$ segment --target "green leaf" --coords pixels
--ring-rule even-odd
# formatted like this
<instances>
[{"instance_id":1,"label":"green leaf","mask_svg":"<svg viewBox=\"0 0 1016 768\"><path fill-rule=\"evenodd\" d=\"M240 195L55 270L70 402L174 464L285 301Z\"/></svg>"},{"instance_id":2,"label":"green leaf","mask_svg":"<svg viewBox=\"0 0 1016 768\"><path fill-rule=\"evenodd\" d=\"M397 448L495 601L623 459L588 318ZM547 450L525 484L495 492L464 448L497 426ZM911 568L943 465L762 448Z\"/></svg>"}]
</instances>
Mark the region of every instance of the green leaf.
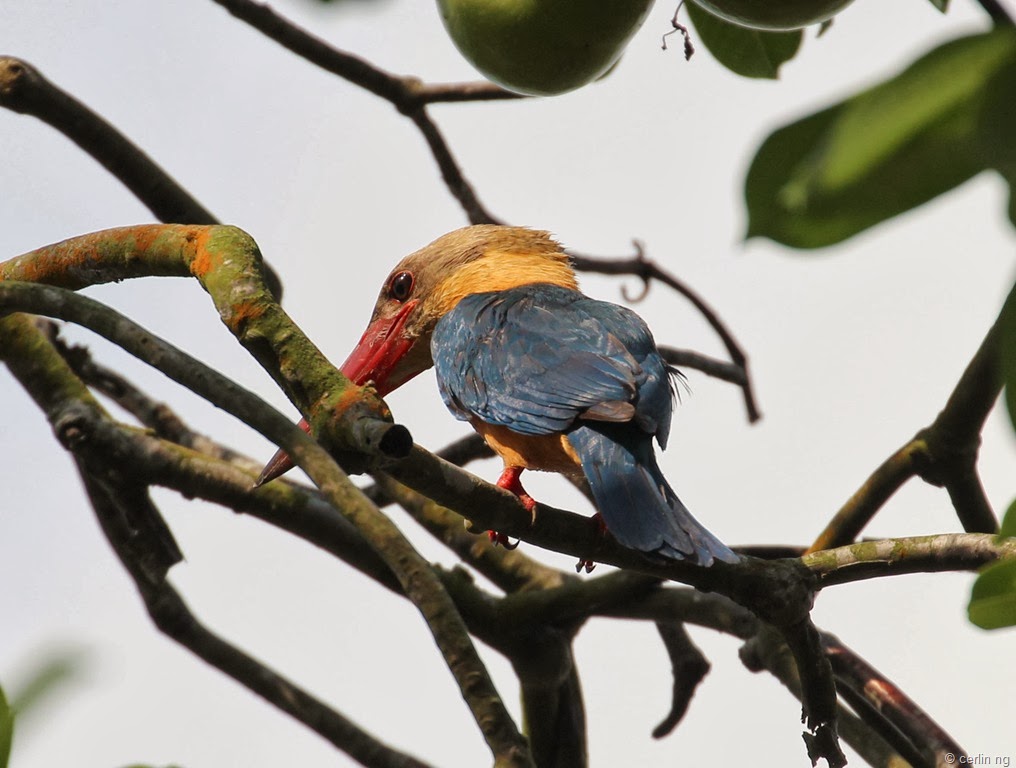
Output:
<instances>
[{"instance_id":1,"label":"green leaf","mask_svg":"<svg viewBox=\"0 0 1016 768\"><path fill-rule=\"evenodd\" d=\"M684 3L699 39L719 63L735 73L746 77L776 79L781 65L792 58L799 49L803 34L801 30L789 32L773 32L750 29L730 23L711 14L694 3Z\"/></svg>"},{"instance_id":2,"label":"green leaf","mask_svg":"<svg viewBox=\"0 0 1016 768\"><path fill-rule=\"evenodd\" d=\"M7 768L12 744L14 719L14 713L7 701L2 688L0 688L0 768Z\"/></svg>"},{"instance_id":3,"label":"green leaf","mask_svg":"<svg viewBox=\"0 0 1016 768\"><path fill-rule=\"evenodd\" d=\"M949 42L919 59L898 76L842 102L773 132L760 147L746 177L745 194L749 217L747 237L764 236L793 247L816 248L837 243L880 222L911 209L951 189L992 164L981 137L983 101L994 76L1016 60L1016 32L997 30ZM1002 144L1016 140L1008 136Z\"/></svg>"},{"instance_id":4,"label":"green leaf","mask_svg":"<svg viewBox=\"0 0 1016 768\"><path fill-rule=\"evenodd\" d=\"M11 693L11 705L18 713L23 714L31 710L61 686L79 674L83 664L83 653L76 649L64 649L55 652L39 661L38 665L32 669L29 677L18 690Z\"/></svg>"},{"instance_id":5,"label":"green leaf","mask_svg":"<svg viewBox=\"0 0 1016 768\"><path fill-rule=\"evenodd\" d=\"M1006 512L1000 529L999 536L1003 538L1008 537L1016 537L1016 499L1010 505Z\"/></svg>"},{"instance_id":6,"label":"green leaf","mask_svg":"<svg viewBox=\"0 0 1016 768\"><path fill-rule=\"evenodd\" d=\"M998 171L1010 186L1008 213L1011 222L1016 226L1016 55L995 73L986 89L980 120L980 137L982 149L987 165Z\"/></svg>"},{"instance_id":7,"label":"green leaf","mask_svg":"<svg viewBox=\"0 0 1016 768\"><path fill-rule=\"evenodd\" d=\"M968 615L971 622L984 629L996 629L1016 625L1016 560L1009 559L991 564L981 571L973 586L971 599L968 608Z\"/></svg>"},{"instance_id":8,"label":"green leaf","mask_svg":"<svg viewBox=\"0 0 1016 768\"><path fill-rule=\"evenodd\" d=\"M942 13L946 13L948 9L949 0L930 0L931 4Z\"/></svg>"},{"instance_id":9,"label":"green leaf","mask_svg":"<svg viewBox=\"0 0 1016 768\"><path fill-rule=\"evenodd\" d=\"M973 586L968 611L968 615L971 622L984 629L994 629L1016 625L1016 559L1010 558L990 565L981 570ZM1016 536L1016 500L1014 500L1005 513L998 538L1003 538ZM1007 302L1007 307L1016 306L1016 289Z\"/></svg>"}]
</instances>

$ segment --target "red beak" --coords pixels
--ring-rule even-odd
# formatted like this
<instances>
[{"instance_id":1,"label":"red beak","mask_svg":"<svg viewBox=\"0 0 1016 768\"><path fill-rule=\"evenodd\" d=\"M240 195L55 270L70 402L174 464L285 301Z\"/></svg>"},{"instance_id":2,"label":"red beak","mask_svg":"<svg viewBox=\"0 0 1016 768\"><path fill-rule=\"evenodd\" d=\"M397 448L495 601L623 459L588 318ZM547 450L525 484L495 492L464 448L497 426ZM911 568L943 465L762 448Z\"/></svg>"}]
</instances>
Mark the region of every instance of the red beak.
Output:
<instances>
[{"instance_id":1,"label":"red beak","mask_svg":"<svg viewBox=\"0 0 1016 768\"><path fill-rule=\"evenodd\" d=\"M388 318L379 318L370 323L358 343L339 370L356 385L361 386L371 382L381 396L387 395L421 371L395 372L396 366L413 345L414 340L406 338L402 332L410 314L419 304L418 299L405 302L395 316ZM254 485L258 487L282 475L295 465L281 448L265 466ZM309 433L310 427L306 420L300 420L299 427Z\"/></svg>"},{"instance_id":2,"label":"red beak","mask_svg":"<svg viewBox=\"0 0 1016 768\"><path fill-rule=\"evenodd\" d=\"M353 383L361 386L371 381L381 397L390 393L414 376L420 371L403 372L395 376L395 367L412 346L414 341L405 337L402 332L409 316L419 304L419 300L411 300L402 305L398 313L390 318L378 318L367 327L360 340L340 369Z\"/></svg>"}]
</instances>

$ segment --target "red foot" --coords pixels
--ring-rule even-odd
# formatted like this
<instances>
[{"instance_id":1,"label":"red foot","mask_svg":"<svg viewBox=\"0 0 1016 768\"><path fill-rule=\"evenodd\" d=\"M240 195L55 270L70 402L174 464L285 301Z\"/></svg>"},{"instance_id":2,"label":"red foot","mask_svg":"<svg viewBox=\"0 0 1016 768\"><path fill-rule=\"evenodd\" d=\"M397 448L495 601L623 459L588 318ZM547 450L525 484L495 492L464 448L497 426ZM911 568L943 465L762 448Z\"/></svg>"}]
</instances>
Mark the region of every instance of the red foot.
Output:
<instances>
[{"instance_id":1,"label":"red foot","mask_svg":"<svg viewBox=\"0 0 1016 768\"><path fill-rule=\"evenodd\" d=\"M520 481L520 477L523 471L523 467L507 466L503 471L496 483L497 486L509 491L518 497L521 502L531 514L535 521L535 515L537 503L525 490Z\"/></svg>"},{"instance_id":2,"label":"red foot","mask_svg":"<svg viewBox=\"0 0 1016 768\"><path fill-rule=\"evenodd\" d=\"M524 468L518 467L505 467L505 468L495 485L516 495L535 521L537 503L524 489L519 478ZM488 536L494 546L502 545L509 550L513 550L519 546L520 540L512 543L507 535L499 532L488 531Z\"/></svg>"},{"instance_id":3,"label":"red foot","mask_svg":"<svg viewBox=\"0 0 1016 768\"><path fill-rule=\"evenodd\" d=\"M500 533L489 529L487 532L489 539L493 546L502 546L507 550L513 550L517 548L521 542L520 540L513 543L510 540L507 534Z\"/></svg>"}]
</instances>

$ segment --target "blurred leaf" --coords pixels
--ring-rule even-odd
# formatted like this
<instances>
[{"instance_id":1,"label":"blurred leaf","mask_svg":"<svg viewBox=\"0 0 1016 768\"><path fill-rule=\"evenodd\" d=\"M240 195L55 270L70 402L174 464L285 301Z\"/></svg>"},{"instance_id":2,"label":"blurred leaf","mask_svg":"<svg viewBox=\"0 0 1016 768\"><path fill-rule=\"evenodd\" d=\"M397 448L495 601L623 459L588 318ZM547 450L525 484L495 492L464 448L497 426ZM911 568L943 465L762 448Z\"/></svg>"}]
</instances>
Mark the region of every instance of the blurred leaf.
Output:
<instances>
[{"instance_id":1,"label":"blurred leaf","mask_svg":"<svg viewBox=\"0 0 1016 768\"><path fill-rule=\"evenodd\" d=\"M760 147L746 177L745 194L749 217L747 237L764 236L793 247L814 248L830 245L930 200L995 164L981 135L982 110L989 87L1001 92L993 77L1011 68L1016 57L1016 32L1002 29L945 43L914 63L899 75L845 101L775 131ZM1009 134L999 144L1009 146L1016 138Z\"/></svg>"},{"instance_id":2,"label":"blurred leaf","mask_svg":"<svg viewBox=\"0 0 1016 768\"><path fill-rule=\"evenodd\" d=\"M982 151L988 165L996 169L1009 184L1010 190L1008 213L1011 222L1016 226L1016 56L1013 56L991 79L985 90L985 97L980 120Z\"/></svg>"},{"instance_id":3,"label":"blurred leaf","mask_svg":"<svg viewBox=\"0 0 1016 768\"><path fill-rule=\"evenodd\" d=\"M996 629L1016 625L1016 560L1010 559L991 564L981 571L973 586L971 599L968 608L968 615L971 622L984 629Z\"/></svg>"},{"instance_id":4,"label":"blurred leaf","mask_svg":"<svg viewBox=\"0 0 1016 768\"><path fill-rule=\"evenodd\" d=\"M1016 174L1011 175L1007 175L1006 179L1010 187L1010 193L1008 209L1008 214L1010 221L1015 228L1016 226Z\"/></svg>"},{"instance_id":5,"label":"blurred leaf","mask_svg":"<svg viewBox=\"0 0 1016 768\"><path fill-rule=\"evenodd\" d=\"M13 734L14 713L7 701L2 688L0 688L0 768L7 768L10 754Z\"/></svg>"},{"instance_id":6,"label":"blurred leaf","mask_svg":"<svg viewBox=\"0 0 1016 768\"><path fill-rule=\"evenodd\" d=\"M999 317L999 335L1000 365L1005 391L1005 399L1011 422L1016 430L1016 286L1014 286L1008 297ZM1016 536L1016 514L1011 506L1005 517L1002 529L1005 535ZM1006 525L1012 526L1007 530Z\"/></svg>"},{"instance_id":7,"label":"blurred leaf","mask_svg":"<svg viewBox=\"0 0 1016 768\"><path fill-rule=\"evenodd\" d=\"M55 652L45 658L32 670L26 682L19 689L11 694L11 707L20 714L30 711L42 700L62 684L78 674L83 664L83 654L77 650L65 650Z\"/></svg>"},{"instance_id":8,"label":"blurred leaf","mask_svg":"<svg viewBox=\"0 0 1016 768\"><path fill-rule=\"evenodd\" d=\"M948 9L949 0L929 0L941 13L946 13Z\"/></svg>"},{"instance_id":9,"label":"blurred leaf","mask_svg":"<svg viewBox=\"0 0 1016 768\"><path fill-rule=\"evenodd\" d=\"M973 585L968 611L968 615L971 622L984 629L994 629L1016 625L1016 558L994 563L982 569ZM999 538L1016 536L1016 499L1010 505L1003 519ZM1016 306L1015 290L1006 306Z\"/></svg>"},{"instance_id":10,"label":"blurred leaf","mask_svg":"<svg viewBox=\"0 0 1016 768\"><path fill-rule=\"evenodd\" d=\"M685 4L700 41L721 64L735 73L746 77L776 79L781 64L793 58L800 46L803 34L801 30L790 32L772 32L749 29L730 23L711 14L690 1Z\"/></svg>"},{"instance_id":11,"label":"blurred leaf","mask_svg":"<svg viewBox=\"0 0 1016 768\"><path fill-rule=\"evenodd\" d=\"M1010 505L1003 518L999 534L1000 537L1016 537L1016 499Z\"/></svg>"}]
</instances>

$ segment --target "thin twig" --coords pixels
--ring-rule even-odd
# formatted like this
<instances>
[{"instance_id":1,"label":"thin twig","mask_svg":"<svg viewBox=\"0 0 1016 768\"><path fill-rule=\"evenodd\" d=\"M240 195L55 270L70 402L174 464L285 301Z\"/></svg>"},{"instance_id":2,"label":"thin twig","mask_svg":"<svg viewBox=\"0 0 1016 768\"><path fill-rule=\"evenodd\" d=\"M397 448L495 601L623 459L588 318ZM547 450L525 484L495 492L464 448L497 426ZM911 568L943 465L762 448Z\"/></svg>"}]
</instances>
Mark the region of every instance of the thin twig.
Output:
<instances>
[{"instance_id":1,"label":"thin twig","mask_svg":"<svg viewBox=\"0 0 1016 768\"><path fill-rule=\"evenodd\" d=\"M196 621L165 577L170 567L181 558L169 529L148 495L146 472L139 465L138 456L121 444L110 450L97 449L110 434L123 434L126 429L112 422L46 337L33 318L21 313L0 318L0 357L46 414L61 442L73 455L104 532L133 578L157 626L187 648L346 751L367 764L395 767L422 766L421 762L386 747L344 717L213 634ZM150 444L159 440L135 431L135 437ZM146 461L154 460L159 451L142 451ZM104 436L99 426L109 427Z\"/></svg>"},{"instance_id":2,"label":"thin twig","mask_svg":"<svg viewBox=\"0 0 1016 768\"><path fill-rule=\"evenodd\" d=\"M144 152L112 125L85 105L49 81L29 63L13 57L0 57L0 106L38 118L62 133L103 166L162 222L186 224L218 224L217 219ZM265 264L270 289L278 299L282 296L281 280L271 267Z\"/></svg>"},{"instance_id":3,"label":"thin twig","mask_svg":"<svg viewBox=\"0 0 1016 768\"><path fill-rule=\"evenodd\" d=\"M917 754L919 764L940 765L947 764L948 757L968 754L963 748L894 683L848 648L833 635L823 633L822 644L833 668L841 694L849 694L848 701L872 727L881 728L884 723L883 736L905 755L905 745L893 739L893 732L899 733ZM864 708L862 701L871 708Z\"/></svg>"},{"instance_id":4,"label":"thin twig","mask_svg":"<svg viewBox=\"0 0 1016 768\"><path fill-rule=\"evenodd\" d=\"M996 26L1013 26L1016 21L1006 8L997 0L976 0L992 19Z\"/></svg>"},{"instance_id":5,"label":"thin twig","mask_svg":"<svg viewBox=\"0 0 1016 768\"><path fill-rule=\"evenodd\" d=\"M803 699L802 686L796 663L785 641L773 629L763 627L742 646L740 653L741 660L748 669L754 672L765 670L772 674L798 699ZM887 743L879 733L840 704L837 719L843 739L870 765L876 768L902 768L907 765L898 752Z\"/></svg>"},{"instance_id":6,"label":"thin twig","mask_svg":"<svg viewBox=\"0 0 1016 768\"><path fill-rule=\"evenodd\" d=\"M713 358L691 350L660 346L659 350L663 358L669 365L696 370L708 376L732 383L742 387L747 383L745 370L740 366Z\"/></svg>"},{"instance_id":7,"label":"thin twig","mask_svg":"<svg viewBox=\"0 0 1016 768\"><path fill-rule=\"evenodd\" d=\"M916 474L915 461L926 461L926 446L923 441L912 440L895 452L880 465L838 511L807 550L808 554L852 543L880 509L905 482Z\"/></svg>"},{"instance_id":8,"label":"thin twig","mask_svg":"<svg viewBox=\"0 0 1016 768\"><path fill-rule=\"evenodd\" d=\"M323 449L274 409L235 383L147 332L114 311L88 298L49 286L0 282L0 306L58 317L88 327L185 386L281 443L328 497L330 503L350 520L398 578L401 586L425 618L441 652L494 756L506 765L530 766L531 761L524 739L516 729L472 643L463 620L436 575L391 522L363 497Z\"/></svg>"},{"instance_id":9,"label":"thin twig","mask_svg":"<svg viewBox=\"0 0 1016 768\"><path fill-rule=\"evenodd\" d=\"M361 58L340 50L300 28L265 5L249 0L213 0L234 16L292 52L326 71L343 78L388 101L411 120L423 134L448 188L464 209L472 223L498 223L497 219L485 209L454 158L446 141L426 111L428 96L434 96L434 101L476 100L482 98L512 98L499 89L466 84L459 86L461 99L455 99L455 85L423 87L416 78L401 78L390 74Z\"/></svg>"},{"instance_id":10,"label":"thin twig","mask_svg":"<svg viewBox=\"0 0 1016 768\"><path fill-rule=\"evenodd\" d=\"M574 265L577 270L612 275L631 275L639 277L643 281L644 291L637 297L625 297L634 303L644 298L653 280L660 281L683 296L691 303L718 335L725 347L733 365L743 371L743 380L741 387L750 424L758 421L761 417L755 398L748 366L748 357L716 311L688 285L662 268L654 261L647 259L640 243L635 242L636 256L625 259L606 259L570 254Z\"/></svg>"},{"instance_id":11,"label":"thin twig","mask_svg":"<svg viewBox=\"0 0 1016 768\"><path fill-rule=\"evenodd\" d=\"M802 719L808 729L804 736L813 766L820 759L826 759L829 768L843 768L847 761L839 745L837 717L837 701L835 684L830 663L822 648L817 629L809 617L796 624L778 628L793 656L797 667L801 687Z\"/></svg>"},{"instance_id":12,"label":"thin twig","mask_svg":"<svg viewBox=\"0 0 1016 768\"><path fill-rule=\"evenodd\" d=\"M86 489L105 535L135 584L153 621L160 630L199 657L315 731L363 765L393 768L425 768L426 764L418 759L387 746L327 705L204 627L192 614L178 592L162 577L157 579L143 564L151 556L138 538L120 524L123 515L129 512L131 504L122 496L126 489L100 485L88 471L79 465Z\"/></svg>"},{"instance_id":13,"label":"thin twig","mask_svg":"<svg viewBox=\"0 0 1016 768\"><path fill-rule=\"evenodd\" d=\"M983 426L1002 388L998 344L1001 320L1011 302L1016 302L1015 285L1001 311L963 372L942 410L931 424L887 458L851 497L826 526L809 549L809 553L847 544L854 540L894 493L910 478L917 476L931 484L945 487L964 529L969 532L994 532L999 525L979 479L976 464Z\"/></svg>"},{"instance_id":14,"label":"thin twig","mask_svg":"<svg viewBox=\"0 0 1016 768\"><path fill-rule=\"evenodd\" d=\"M667 736L674 730L683 718L698 687L710 670L710 664L702 652L690 637L683 623L675 621L666 622L658 621L656 627L667 651L671 665L673 680L671 709L665 718L652 730L652 736L657 739Z\"/></svg>"},{"instance_id":15,"label":"thin twig","mask_svg":"<svg viewBox=\"0 0 1016 768\"><path fill-rule=\"evenodd\" d=\"M964 533L953 533L862 542L805 555L800 561L818 577L821 588L868 579L896 575L950 571L975 571L986 565L999 559L1016 557L1016 538L1001 539L992 534Z\"/></svg>"},{"instance_id":16,"label":"thin twig","mask_svg":"<svg viewBox=\"0 0 1016 768\"><path fill-rule=\"evenodd\" d=\"M648 618L652 616L680 617L743 637L750 636L757 625L750 616L732 621L728 613L740 614L743 610L717 596L686 590L653 590L654 580L620 572L584 582L572 579L568 585L557 589L518 593L496 614L504 626L514 628L509 634L490 625L484 633L498 647L507 636L529 633L523 628L545 619L579 621L591 611L611 615L610 604L623 611L620 615ZM194 465L194 459L181 463L170 455L185 450L165 444L159 449L157 439L136 431L131 435L111 423L108 428L86 427L79 417L73 417L74 428L87 437L90 456L134 456L149 467L129 459L132 478L159 482L242 509L263 497L276 499L267 506L276 513L265 518L286 527L293 522L291 530L332 551L326 531L342 520L332 514L320 518L320 524L306 526L298 521L306 511L306 504L297 502L287 513L279 508L279 495L294 492L282 484L250 493L248 480L229 465L214 471L214 462L205 461L202 468ZM201 489L191 484L166 483L167 472L184 472L202 480ZM659 607L644 615L638 607L640 598L659 603ZM145 442L133 453L123 444L124 440ZM233 487L222 496L220 480ZM382 564L380 572L368 573L376 578L387 570ZM63 389L58 386L45 386L48 392ZM211 496L203 496L210 487L216 489ZM156 469L153 461L160 463L164 468ZM516 636L514 643L527 644ZM338 556L348 559L340 548ZM211 485L203 479L216 479ZM681 598L676 604L668 598Z\"/></svg>"}]
</instances>

